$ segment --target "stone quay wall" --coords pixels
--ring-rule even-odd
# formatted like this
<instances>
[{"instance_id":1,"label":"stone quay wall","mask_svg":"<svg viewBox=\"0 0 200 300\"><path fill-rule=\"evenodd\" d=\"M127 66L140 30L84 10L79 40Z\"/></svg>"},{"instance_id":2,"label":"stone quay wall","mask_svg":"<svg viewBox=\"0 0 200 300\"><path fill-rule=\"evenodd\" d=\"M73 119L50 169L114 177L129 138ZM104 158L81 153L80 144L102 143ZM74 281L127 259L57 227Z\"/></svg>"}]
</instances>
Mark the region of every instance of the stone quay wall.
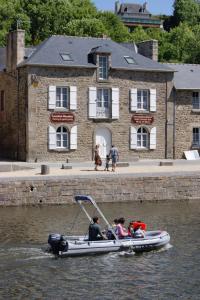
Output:
<instances>
[{"instance_id":1,"label":"stone quay wall","mask_svg":"<svg viewBox=\"0 0 200 300\"><path fill-rule=\"evenodd\" d=\"M46 176L41 179L29 178L24 179L8 178L1 179L0 186L0 206L41 205L71 204L74 203L73 197L78 194L83 194L90 195L99 203L106 202L151 201L155 202L160 201L187 201L200 200L199 187L200 189L200 175L172 176L150 176L136 177L131 175L104 176L94 177L90 176L58 177L48 177Z\"/></svg>"}]
</instances>

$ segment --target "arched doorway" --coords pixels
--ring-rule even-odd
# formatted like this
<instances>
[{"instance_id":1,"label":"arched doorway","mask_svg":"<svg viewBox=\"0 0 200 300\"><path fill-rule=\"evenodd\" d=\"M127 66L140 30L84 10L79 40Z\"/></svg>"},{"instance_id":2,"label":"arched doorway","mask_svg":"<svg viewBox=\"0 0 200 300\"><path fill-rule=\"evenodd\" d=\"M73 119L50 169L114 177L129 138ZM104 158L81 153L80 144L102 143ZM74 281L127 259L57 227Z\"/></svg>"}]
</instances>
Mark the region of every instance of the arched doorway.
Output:
<instances>
[{"instance_id":1,"label":"arched doorway","mask_svg":"<svg viewBox=\"0 0 200 300\"><path fill-rule=\"evenodd\" d=\"M109 152L111 147L111 133L109 129L101 127L96 130L96 144L99 144L100 148L99 149L99 153L101 157L102 158L106 158L106 155L110 153Z\"/></svg>"}]
</instances>

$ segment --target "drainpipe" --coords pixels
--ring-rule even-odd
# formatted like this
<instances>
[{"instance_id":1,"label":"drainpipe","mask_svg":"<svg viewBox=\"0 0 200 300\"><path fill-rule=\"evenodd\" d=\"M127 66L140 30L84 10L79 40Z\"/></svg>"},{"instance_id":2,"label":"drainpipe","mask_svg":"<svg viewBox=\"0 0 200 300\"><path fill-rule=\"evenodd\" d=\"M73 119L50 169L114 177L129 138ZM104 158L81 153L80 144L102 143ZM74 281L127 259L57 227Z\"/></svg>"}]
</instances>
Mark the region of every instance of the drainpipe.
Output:
<instances>
[{"instance_id":1,"label":"drainpipe","mask_svg":"<svg viewBox=\"0 0 200 300\"><path fill-rule=\"evenodd\" d=\"M165 79L166 77L165 81L166 79L165 86L166 90L165 91L165 159L167 159L167 144L168 136L167 132L168 128L167 127L168 123L167 116L168 118L167 102L168 86L167 75L166 73Z\"/></svg>"},{"instance_id":2,"label":"drainpipe","mask_svg":"<svg viewBox=\"0 0 200 300\"><path fill-rule=\"evenodd\" d=\"M17 159L19 162L19 151L20 135L20 114L19 110L20 112L19 107L19 78L20 78L19 74L19 70L18 68L16 72L17 82L17 118L18 128L17 132L18 130L17 135Z\"/></svg>"},{"instance_id":3,"label":"drainpipe","mask_svg":"<svg viewBox=\"0 0 200 300\"><path fill-rule=\"evenodd\" d=\"M175 159L175 149L176 143L175 145L176 141L176 91L174 87L173 89L173 101L174 105L173 110L173 159Z\"/></svg>"}]
</instances>

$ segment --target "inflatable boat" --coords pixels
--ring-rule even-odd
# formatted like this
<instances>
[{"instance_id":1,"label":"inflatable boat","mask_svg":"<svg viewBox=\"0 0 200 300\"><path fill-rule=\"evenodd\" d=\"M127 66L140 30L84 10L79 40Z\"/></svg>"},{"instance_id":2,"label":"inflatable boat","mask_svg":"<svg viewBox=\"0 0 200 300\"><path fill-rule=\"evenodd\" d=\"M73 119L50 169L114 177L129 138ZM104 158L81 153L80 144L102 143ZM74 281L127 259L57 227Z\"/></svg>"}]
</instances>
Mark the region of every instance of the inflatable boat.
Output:
<instances>
[{"instance_id":1,"label":"inflatable boat","mask_svg":"<svg viewBox=\"0 0 200 300\"><path fill-rule=\"evenodd\" d=\"M129 237L122 239L118 238L115 232L94 200L89 196L79 195L75 196L75 200L80 206L90 221L90 223L92 219L85 208L84 203L89 203L93 205L97 210L100 215L105 222L107 226L107 230L111 231L113 237L112 239L93 241L89 241L87 236L67 236L57 233L49 234L48 240L48 244L50 245L49 251L55 255L63 257L70 256L84 255L106 253L110 252L125 251L143 252L146 251L158 250L168 244L170 240L169 234L165 231L146 231L144 237L139 238Z\"/></svg>"}]
</instances>

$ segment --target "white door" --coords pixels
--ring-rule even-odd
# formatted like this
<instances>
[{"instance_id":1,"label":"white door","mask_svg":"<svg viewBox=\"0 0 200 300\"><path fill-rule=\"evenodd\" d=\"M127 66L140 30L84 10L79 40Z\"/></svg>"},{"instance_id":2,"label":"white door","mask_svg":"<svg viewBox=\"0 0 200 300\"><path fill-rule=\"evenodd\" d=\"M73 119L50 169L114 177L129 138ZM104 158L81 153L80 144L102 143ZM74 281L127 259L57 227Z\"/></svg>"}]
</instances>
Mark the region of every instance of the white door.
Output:
<instances>
[{"instance_id":1,"label":"white door","mask_svg":"<svg viewBox=\"0 0 200 300\"><path fill-rule=\"evenodd\" d=\"M102 159L106 158L106 155L110 153L109 152L111 147L111 133L109 129L105 128L100 128L96 130L96 145L99 144L99 152L100 156Z\"/></svg>"}]
</instances>

